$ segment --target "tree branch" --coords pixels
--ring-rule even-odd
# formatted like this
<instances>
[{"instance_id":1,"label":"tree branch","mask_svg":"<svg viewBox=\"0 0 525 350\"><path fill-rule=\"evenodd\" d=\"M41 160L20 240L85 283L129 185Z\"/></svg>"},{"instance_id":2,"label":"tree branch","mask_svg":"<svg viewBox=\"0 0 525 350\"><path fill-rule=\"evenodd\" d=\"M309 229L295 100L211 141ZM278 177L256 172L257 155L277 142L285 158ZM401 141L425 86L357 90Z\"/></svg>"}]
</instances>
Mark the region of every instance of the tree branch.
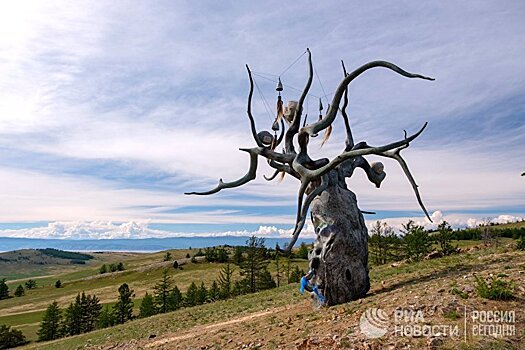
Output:
<instances>
[{"instance_id":1,"label":"tree branch","mask_svg":"<svg viewBox=\"0 0 525 350\"><path fill-rule=\"evenodd\" d=\"M303 104L311 86L313 79L313 66L312 62L311 53L307 47L308 56L309 76L305 87L299 99L297 108L294 114L294 117L286 133L285 144L285 149L286 153L291 154L295 154L295 148L294 150L293 140L294 136L298 133L300 125Z\"/></svg>"},{"instance_id":2,"label":"tree branch","mask_svg":"<svg viewBox=\"0 0 525 350\"><path fill-rule=\"evenodd\" d=\"M415 74L407 72L392 63L385 61L372 61L360 67L349 74L343 79L336 90L331 104L324 118L317 122L302 128L300 132L305 132L310 135L314 135L331 125L335 118L338 110L341 99L347 87L353 80L366 71L372 68L379 67L387 68L399 74L409 78L418 78L428 80L434 80L433 78L427 77L419 74Z\"/></svg>"},{"instance_id":3,"label":"tree branch","mask_svg":"<svg viewBox=\"0 0 525 350\"><path fill-rule=\"evenodd\" d=\"M400 147L407 147L409 143L420 135L429 123L425 123L421 129L416 133L408 137L403 140L382 146L376 147L367 147L360 149L354 149L340 154L327 164L315 170L309 170L299 162L294 161L292 164L293 169L303 178L311 180L320 177L336 167L347 159L353 158L370 154L383 155L383 153Z\"/></svg>"},{"instance_id":4,"label":"tree branch","mask_svg":"<svg viewBox=\"0 0 525 350\"><path fill-rule=\"evenodd\" d=\"M248 172L241 178L235 181L225 183L222 179L219 180L219 184L213 189L208 191L202 192L188 192L184 194L188 195L208 195L216 193L222 190L222 189L239 187L255 179L256 177L256 173L258 161L258 157L256 152L251 151L254 149L241 149L241 151L247 151L250 155L250 166Z\"/></svg>"},{"instance_id":5,"label":"tree branch","mask_svg":"<svg viewBox=\"0 0 525 350\"><path fill-rule=\"evenodd\" d=\"M254 119L251 110L251 104L253 95L254 87L254 83L251 71L248 65L246 65L246 70L247 68L250 84L250 89L248 97L247 110L247 114L249 118L252 135L256 143L259 147L264 147L264 145L260 139L257 132Z\"/></svg>"},{"instance_id":6,"label":"tree branch","mask_svg":"<svg viewBox=\"0 0 525 350\"><path fill-rule=\"evenodd\" d=\"M352 133L348 117L346 111L346 109L348 105L348 86L346 86L344 91L343 100L343 105L341 109L341 114L343 118L345 126L347 136L345 142L346 148L345 146L345 151L347 151L351 150L354 145L354 142ZM343 60L341 60L343 71L345 77L347 76L347 72Z\"/></svg>"}]
</instances>

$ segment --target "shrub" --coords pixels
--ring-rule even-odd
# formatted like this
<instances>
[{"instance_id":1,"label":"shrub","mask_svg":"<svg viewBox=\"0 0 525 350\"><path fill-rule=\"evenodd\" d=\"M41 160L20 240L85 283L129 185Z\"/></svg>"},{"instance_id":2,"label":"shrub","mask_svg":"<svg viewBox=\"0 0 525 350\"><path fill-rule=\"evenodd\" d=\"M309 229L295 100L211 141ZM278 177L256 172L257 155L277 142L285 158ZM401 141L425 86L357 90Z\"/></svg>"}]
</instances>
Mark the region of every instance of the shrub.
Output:
<instances>
[{"instance_id":1,"label":"shrub","mask_svg":"<svg viewBox=\"0 0 525 350\"><path fill-rule=\"evenodd\" d=\"M62 284L60 280L57 280L55 283L55 287L57 288L61 288Z\"/></svg>"},{"instance_id":2,"label":"shrub","mask_svg":"<svg viewBox=\"0 0 525 350\"><path fill-rule=\"evenodd\" d=\"M483 298L494 300L509 300L514 298L514 283L511 281L507 281L497 278L491 277L488 282L483 277L475 276L476 281L476 285L475 287L478 295Z\"/></svg>"},{"instance_id":3,"label":"shrub","mask_svg":"<svg viewBox=\"0 0 525 350\"><path fill-rule=\"evenodd\" d=\"M14 294L16 297L20 297L24 295L25 295L25 291L23 286L21 285L19 285L16 289L14 293Z\"/></svg>"},{"instance_id":4,"label":"shrub","mask_svg":"<svg viewBox=\"0 0 525 350\"><path fill-rule=\"evenodd\" d=\"M35 289L37 285L36 281L31 279L25 282L26 289Z\"/></svg>"},{"instance_id":5,"label":"shrub","mask_svg":"<svg viewBox=\"0 0 525 350\"><path fill-rule=\"evenodd\" d=\"M516 246L517 249L523 251L525 251L525 236L521 236L518 240Z\"/></svg>"},{"instance_id":6,"label":"shrub","mask_svg":"<svg viewBox=\"0 0 525 350\"><path fill-rule=\"evenodd\" d=\"M0 349L8 349L23 345L27 343L26 339L21 330L13 329L9 326L4 325L0 325Z\"/></svg>"},{"instance_id":7,"label":"shrub","mask_svg":"<svg viewBox=\"0 0 525 350\"><path fill-rule=\"evenodd\" d=\"M176 259L173 263L173 267L174 269L178 269L179 265Z\"/></svg>"}]
</instances>

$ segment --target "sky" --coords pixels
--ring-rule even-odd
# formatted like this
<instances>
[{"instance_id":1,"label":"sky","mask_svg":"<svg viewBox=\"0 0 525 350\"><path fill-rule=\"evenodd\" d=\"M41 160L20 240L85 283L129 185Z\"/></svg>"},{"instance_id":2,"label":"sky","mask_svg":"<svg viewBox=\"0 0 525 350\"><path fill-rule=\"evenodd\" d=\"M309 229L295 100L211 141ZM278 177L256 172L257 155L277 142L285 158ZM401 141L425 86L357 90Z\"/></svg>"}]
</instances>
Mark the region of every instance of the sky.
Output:
<instances>
[{"instance_id":1,"label":"sky","mask_svg":"<svg viewBox=\"0 0 525 350\"><path fill-rule=\"evenodd\" d=\"M525 137L525 20L525 4L521 1L464 1L460 2L382 1L365 3L354 1L114 1L4 1L0 5L0 236L51 238L134 238L185 235L236 235L289 236L294 223L298 182L287 177L282 183L265 181L261 176L272 171L261 161L256 180L240 188L205 197L183 195L187 191L206 190L215 186L219 178L232 181L247 172L248 156L237 148L254 146L245 110L249 86L245 63L257 74L253 107L258 131L271 129L276 96L274 80L281 74L284 101L297 100L307 77L305 49L310 47L316 74L305 111L316 117L319 96L326 105L342 77L341 58L350 71L371 60L388 60L409 71L435 77L435 81L408 79L380 67L367 72L350 84L348 112L355 140L379 146L403 138L403 129L413 133L426 121L429 127L403 153L420 187L421 195L436 224L445 219L457 227L477 224L488 218L496 223L524 219L525 213ZM378 214L365 216L368 224L381 219L396 227L410 218L427 227L434 225L424 219L410 186L396 162L383 160L387 176L379 190L358 170L346 183L356 194L361 208ZM343 121L336 118L332 137L321 150L317 139L310 144L312 157L334 157L344 149ZM310 224L303 235L313 235Z\"/></svg>"}]
</instances>

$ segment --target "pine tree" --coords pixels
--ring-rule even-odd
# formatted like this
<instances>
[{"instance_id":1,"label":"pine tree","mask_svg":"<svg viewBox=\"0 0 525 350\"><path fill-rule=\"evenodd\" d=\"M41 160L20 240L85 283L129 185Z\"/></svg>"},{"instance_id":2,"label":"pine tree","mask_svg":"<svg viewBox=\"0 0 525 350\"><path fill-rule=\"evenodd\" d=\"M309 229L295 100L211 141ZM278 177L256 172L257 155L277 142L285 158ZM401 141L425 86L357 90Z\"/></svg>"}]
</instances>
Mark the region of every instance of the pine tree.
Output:
<instances>
[{"instance_id":1,"label":"pine tree","mask_svg":"<svg viewBox=\"0 0 525 350\"><path fill-rule=\"evenodd\" d=\"M234 249L233 261L236 265L240 265L242 263L243 259L243 247L237 246Z\"/></svg>"},{"instance_id":2,"label":"pine tree","mask_svg":"<svg viewBox=\"0 0 525 350\"><path fill-rule=\"evenodd\" d=\"M31 279L25 282L26 289L35 289L37 285L36 281Z\"/></svg>"},{"instance_id":3,"label":"pine tree","mask_svg":"<svg viewBox=\"0 0 525 350\"><path fill-rule=\"evenodd\" d=\"M83 327L83 332L89 332L95 330L98 323L98 320L100 316L102 308L99 298L95 295L88 295L85 302L86 308L84 311L85 315L83 319L84 322Z\"/></svg>"},{"instance_id":4,"label":"pine tree","mask_svg":"<svg viewBox=\"0 0 525 350\"><path fill-rule=\"evenodd\" d=\"M181 292L177 286L174 286L174 287L170 293L168 299L169 311L174 311L178 309L182 306L183 300L183 296Z\"/></svg>"},{"instance_id":5,"label":"pine tree","mask_svg":"<svg viewBox=\"0 0 525 350\"><path fill-rule=\"evenodd\" d=\"M297 256L302 259L308 259L308 256L309 250L307 246L303 241L300 245L299 249L297 253Z\"/></svg>"},{"instance_id":6,"label":"pine tree","mask_svg":"<svg viewBox=\"0 0 525 350\"><path fill-rule=\"evenodd\" d=\"M172 256L171 252L167 251L164 255L163 261L165 261L166 262L171 260Z\"/></svg>"},{"instance_id":7,"label":"pine tree","mask_svg":"<svg viewBox=\"0 0 525 350\"><path fill-rule=\"evenodd\" d=\"M115 320L113 312L107 304L102 310L99 317L97 324L97 328L100 329L110 327L114 325L115 324Z\"/></svg>"},{"instance_id":8,"label":"pine tree","mask_svg":"<svg viewBox=\"0 0 525 350\"><path fill-rule=\"evenodd\" d=\"M291 260L290 256L287 256L286 259L286 263L285 267L286 277L287 283L291 283L290 279L291 277Z\"/></svg>"},{"instance_id":9,"label":"pine tree","mask_svg":"<svg viewBox=\"0 0 525 350\"><path fill-rule=\"evenodd\" d=\"M451 245L452 239L452 235L453 231L450 225L445 221L438 225L438 231L435 237L440 249L440 253L444 256L450 255L458 251L457 246L455 247Z\"/></svg>"},{"instance_id":10,"label":"pine tree","mask_svg":"<svg viewBox=\"0 0 525 350\"><path fill-rule=\"evenodd\" d=\"M240 264L240 273L243 278L243 284L247 287L247 291L253 293L268 286L267 270L267 266L269 262L265 260L266 254L266 249L264 246L264 239L253 236L247 240L246 255L246 259Z\"/></svg>"},{"instance_id":11,"label":"pine tree","mask_svg":"<svg viewBox=\"0 0 525 350\"><path fill-rule=\"evenodd\" d=\"M406 256L410 261L420 261L430 252L432 243L428 234L422 226L417 225L411 220L405 225L403 225L404 231L405 233L403 237L403 244Z\"/></svg>"},{"instance_id":12,"label":"pine tree","mask_svg":"<svg viewBox=\"0 0 525 350\"><path fill-rule=\"evenodd\" d=\"M185 306L193 306L197 305L198 286L193 281L188 288L188 289L184 298L184 302Z\"/></svg>"},{"instance_id":13,"label":"pine tree","mask_svg":"<svg viewBox=\"0 0 525 350\"><path fill-rule=\"evenodd\" d=\"M62 314L57 302L55 301L47 307L42 320L40 324L40 328L38 331L38 340L43 341L52 340L61 337L61 332L60 328L61 326Z\"/></svg>"},{"instance_id":14,"label":"pine tree","mask_svg":"<svg viewBox=\"0 0 525 350\"><path fill-rule=\"evenodd\" d=\"M208 299L211 301L215 301L220 299L221 295L219 287L216 281L213 281L208 293Z\"/></svg>"},{"instance_id":15,"label":"pine tree","mask_svg":"<svg viewBox=\"0 0 525 350\"><path fill-rule=\"evenodd\" d=\"M276 269L276 276L277 286L280 286L281 275L281 271L280 258L278 251L276 251L274 262ZM276 246L277 246L278 249L278 243Z\"/></svg>"},{"instance_id":16,"label":"pine tree","mask_svg":"<svg viewBox=\"0 0 525 350\"><path fill-rule=\"evenodd\" d=\"M82 320L81 297L78 293L74 302L70 303L70 305L66 308L65 312L63 325L62 329L62 333L66 335L74 335L81 334L83 329L82 324Z\"/></svg>"},{"instance_id":17,"label":"pine tree","mask_svg":"<svg viewBox=\"0 0 525 350\"><path fill-rule=\"evenodd\" d=\"M121 262L119 262L116 266L116 270L119 271L124 271L125 269L124 264Z\"/></svg>"},{"instance_id":18,"label":"pine tree","mask_svg":"<svg viewBox=\"0 0 525 350\"><path fill-rule=\"evenodd\" d=\"M2 279L0 279L0 300L5 299L9 297L9 289L6 283L6 279L4 278Z\"/></svg>"},{"instance_id":19,"label":"pine tree","mask_svg":"<svg viewBox=\"0 0 525 350\"><path fill-rule=\"evenodd\" d=\"M232 277L234 270L229 261L228 260L224 266L223 265L219 273L218 280L221 296L222 299L226 299L230 297L231 296L232 288L233 280L232 282Z\"/></svg>"},{"instance_id":20,"label":"pine tree","mask_svg":"<svg viewBox=\"0 0 525 350\"><path fill-rule=\"evenodd\" d=\"M57 288L61 288L62 284L60 280L57 280L55 283L55 287Z\"/></svg>"},{"instance_id":21,"label":"pine tree","mask_svg":"<svg viewBox=\"0 0 525 350\"><path fill-rule=\"evenodd\" d=\"M143 298L140 306L139 317L143 318L151 316L156 314L156 310L155 306L154 299L151 295L146 292L146 293Z\"/></svg>"},{"instance_id":22,"label":"pine tree","mask_svg":"<svg viewBox=\"0 0 525 350\"><path fill-rule=\"evenodd\" d=\"M16 297L20 297L24 295L25 295L25 291L23 286L22 285L18 285L18 286L15 291L14 294Z\"/></svg>"},{"instance_id":23,"label":"pine tree","mask_svg":"<svg viewBox=\"0 0 525 350\"><path fill-rule=\"evenodd\" d=\"M108 270L106 264L104 264L100 267L99 272L100 274L104 274L108 272Z\"/></svg>"},{"instance_id":24,"label":"pine tree","mask_svg":"<svg viewBox=\"0 0 525 350\"><path fill-rule=\"evenodd\" d=\"M119 295L117 303L113 306L115 321L116 324L122 324L129 320L133 319L133 304L132 297L134 297L134 291L125 283L118 288Z\"/></svg>"},{"instance_id":25,"label":"pine tree","mask_svg":"<svg viewBox=\"0 0 525 350\"><path fill-rule=\"evenodd\" d=\"M168 270L164 270L161 281L158 282L154 287L154 299L156 307L159 313L165 313L170 311L169 302L169 296L172 286L172 282L171 278L168 274Z\"/></svg>"},{"instance_id":26,"label":"pine tree","mask_svg":"<svg viewBox=\"0 0 525 350\"><path fill-rule=\"evenodd\" d=\"M13 329L9 326L4 325L0 325L0 349L9 349L26 344L27 340L21 331L16 329Z\"/></svg>"},{"instance_id":27,"label":"pine tree","mask_svg":"<svg viewBox=\"0 0 525 350\"><path fill-rule=\"evenodd\" d=\"M208 291L206 287L205 286L204 282L201 282L201 285L198 290L197 294L197 298L196 299L198 305L203 304L207 302L208 295Z\"/></svg>"}]
</instances>

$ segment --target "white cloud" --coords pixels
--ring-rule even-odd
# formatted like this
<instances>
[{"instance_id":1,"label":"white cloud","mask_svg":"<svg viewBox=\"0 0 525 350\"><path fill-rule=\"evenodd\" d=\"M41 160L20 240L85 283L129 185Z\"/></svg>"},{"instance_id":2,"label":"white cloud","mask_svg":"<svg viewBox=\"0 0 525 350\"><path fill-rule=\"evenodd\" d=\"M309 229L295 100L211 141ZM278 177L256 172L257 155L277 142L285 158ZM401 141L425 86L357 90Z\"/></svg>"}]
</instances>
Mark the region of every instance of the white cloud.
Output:
<instances>
[{"instance_id":1,"label":"white cloud","mask_svg":"<svg viewBox=\"0 0 525 350\"><path fill-rule=\"evenodd\" d=\"M261 226L255 231L244 230L200 233L184 232L176 232L154 229L150 229L148 221L133 221L122 223L117 223L101 221L83 222L67 221L69 222L54 222L50 223L46 226L33 228L0 230L0 237L47 239L129 239L152 238L181 237L212 237L235 236L250 236L255 235L259 237L290 238L293 230L287 230L279 229L274 226ZM314 237L313 228L309 224L301 234L301 238L310 238Z\"/></svg>"}]
</instances>

